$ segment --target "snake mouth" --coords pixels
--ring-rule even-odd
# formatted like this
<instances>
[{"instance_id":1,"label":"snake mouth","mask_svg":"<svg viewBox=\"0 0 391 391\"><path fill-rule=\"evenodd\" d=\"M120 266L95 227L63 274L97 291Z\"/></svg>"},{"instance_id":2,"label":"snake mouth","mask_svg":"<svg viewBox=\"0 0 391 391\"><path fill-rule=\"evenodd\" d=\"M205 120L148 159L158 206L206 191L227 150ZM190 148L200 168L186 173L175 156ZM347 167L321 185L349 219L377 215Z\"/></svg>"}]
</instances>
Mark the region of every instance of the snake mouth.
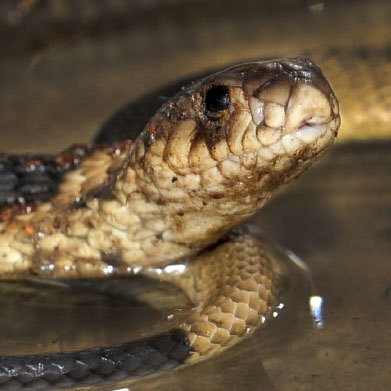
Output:
<instances>
[{"instance_id":1,"label":"snake mouth","mask_svg":"<svg viewBox=\"0 0 391 391\"><path fill-rule=\"evenodd\" d=\"M307 152L310 157L322 153L326 146L330 144L337 135L340 121L338 102L330 86L319 69L310 60L302 59L295 59L276 63L274 67L280 70L278 76L269 73L267 81L260 80L257 77L244 81L244 88L248 94L249 110L256 129L257 138L263 149L267 149L270 155L303 155L303 151Z\"/></svg>"},{"instance_id":2,"label":"snake mouth","mask_svg":"<svg viewBox=\"0 0 391 391\"><path fill-rule=\"evenodd\" d=\"M327 135L336 137L340 122L338 107L333 93L327 95L315 85L309 85L301 80L294 80L294 82L280 81L268 84L266 88L258 89L248 98L249 110L258 140L264 147L276 148L276 144L279 140L287 153L294 153L302 144L307 145L313 143L319 138Z\"/></svg>"},{"instance_id":3,"label":"snake mouth","mask_svg":"<svg viewBox=\"0 0 391 391\"><path fill-rule=\"evenodd\" d=\"M308 59L294 59L292 60L276 62L270 71L265 74L252 76L243 81L243 88L248 97L249 109L253 122L257 127L257 135L261 142L266 145L272 143L281 137L287 142L295 137L306 143L313 142L317 136L328 130L332 131L336 135L339 125L339 108L335 96L320 70Z\"/></svg>"}]
</instances>

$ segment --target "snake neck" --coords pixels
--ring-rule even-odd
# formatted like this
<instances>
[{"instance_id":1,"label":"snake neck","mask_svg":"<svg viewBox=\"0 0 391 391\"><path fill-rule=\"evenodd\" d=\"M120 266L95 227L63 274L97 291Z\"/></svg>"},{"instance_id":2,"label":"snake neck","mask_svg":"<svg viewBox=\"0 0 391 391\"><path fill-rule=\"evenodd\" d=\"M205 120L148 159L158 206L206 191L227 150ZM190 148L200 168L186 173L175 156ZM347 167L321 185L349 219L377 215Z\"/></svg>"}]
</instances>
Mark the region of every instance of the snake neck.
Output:
<instances>
[{"instance_id":1,"label":"snake neck","mask_svg":"<svg viewBox=\"0 0 391 391\"><path fill-rule=\"evenodd\" d=\"M79 167L65 176L56 196L50 201L39 205L32 214L21 216L0 225L1 275L6 278L23 278L27 275L62 278L99 277L115 274L131 274L140 267L159 266L189 257L208 245L215 242L241 220L250 215L270 198L274 182L270 175L266 175L263 188L258 186L257 192L241 193L241 203L237 199L237 189L230 194L227 187L223 197L216 190L213 195L205 191L206 184L214 180L214 173L181 175L169 167L163 156L152 149L141 157L140 143L132 144L128 142L118 146L98 149L83 160ZM241 181L237 181L233 186L242 187Z\"/></svg>"},{"instance_id":2,"label":"snake neck","mask_svg":"<svg viewBox=\"0 0 391 391\"><path fill-rule=\"evenodd\" d=\"M134 144L128 143L120 148L105 148L96 151L82 161L80 166L66 175L57 195L49 202L41 204L31 215L21 216L0 227L0 275L6 278L24 278L28 275L37 275L49 278L66 278L99 277L132 274L141 267L160 266L189 257L215 242L233 227L251 215L268 200L280 185L305 169L309 165L294 158L289 159L290 168L284 167L282 176L280 166L271 163L258 173L256 179L240 177L228 183L221 174L222 169L216 166L201 172L184 173L174 169L157 149L146 149L142 137ZM234 157L228 157L227 166L230 170L236 163ZM254 185L249 185L249 180L254 180Z\"/></svg>"},{"instance_id":3,"label":"snake neck","mask_svg":"<svg viewBox=\"0 0 391 391\"><path fill-rule=\"evenodd\" d=\"M78 167L66 175L58 190L58 194L49 201L41 204L30 214L18 216L7 222L0 223L0 269L2 278L22 278L33 275L61 278L100 277L115 274L131 274L140 267L161 265L190 256L222 236L234 223L231 217L216 213L216 207L192 195L191 187L185 190L184 184L165 193L163 187L158 187L145 172L140 160L136 158L136 149L128 142L119 147L100 148L84 159ZM166 175L176 174L166 171Z\"/></svg>"}]
</instances>

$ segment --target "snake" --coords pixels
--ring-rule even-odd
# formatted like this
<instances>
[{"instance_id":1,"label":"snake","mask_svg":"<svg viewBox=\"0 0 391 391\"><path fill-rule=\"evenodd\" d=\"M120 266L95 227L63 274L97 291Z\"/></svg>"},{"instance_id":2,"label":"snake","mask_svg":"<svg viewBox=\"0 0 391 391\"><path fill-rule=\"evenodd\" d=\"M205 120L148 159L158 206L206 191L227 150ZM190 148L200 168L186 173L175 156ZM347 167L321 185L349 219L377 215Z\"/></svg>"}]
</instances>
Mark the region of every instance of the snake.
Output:
<instances>
[{"instance_id":1,"label":"snake","mask_svg":"<svg viewBox=\"0 0 391 391\"><path fill-rule=\"evenodd\" d=\"M310 59L300 57L249 62L232 66L192 82L163 103L136 138L107 144L77 145L53 156L0 154L0 279L19 280L32 278L55 279L96 279L139 274L171 283L182 289L196 307L183 323L167 332L144 339L107 347L98 347L77 351L0 357L0 390L27 389L52 389L139 376L195 362L213 355L242 340L264 322L279 300L282 273L258 238L245 228L236 228L257 211L285 184L296 178L324 153L336 138L340 124L338 101L323 73Z\"/></svg>"}]
</instances>

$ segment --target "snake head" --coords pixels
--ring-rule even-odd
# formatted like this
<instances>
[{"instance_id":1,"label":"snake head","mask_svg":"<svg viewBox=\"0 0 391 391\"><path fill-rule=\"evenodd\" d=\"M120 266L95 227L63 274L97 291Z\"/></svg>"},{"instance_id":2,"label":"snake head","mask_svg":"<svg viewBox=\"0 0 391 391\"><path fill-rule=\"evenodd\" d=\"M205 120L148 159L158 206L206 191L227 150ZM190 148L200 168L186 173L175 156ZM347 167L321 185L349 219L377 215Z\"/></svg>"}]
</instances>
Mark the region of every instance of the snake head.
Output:
<instances>
[{"instance_id":1,"label":"snake head","mask_svg":"<svg viewBox=\"0 0 391 391\"><path fill-rule=\"evenodd\" d=\"M212 157L220 162L231 154L240 158L244 166L249 159L259 167L271 160L281 165L281 157L292 159L299 156L303 159L321 153L337 134L340 121L338 103L330 86L319 69L310 60L298 58L289 60L278 60L240 65L222 72L207 80L204 86L204 116L200 115L202 134Z\"/></svg>"},{"instance_id":2,"label":"snake head","mask_svg":"<svg viewBox=\"0 0 391 391\"><path fill-rule=\"evenodd\" d=\"M193 227L199 225L201 234L212 236L211 231L226 230L259 209L281 185L296 177L333 143L340 124L338 103L332 89L319 68L306 58L287 59L247 63L232 67L195 82L165 103L152 119L135 144L134 151L131 161L139 179L139 184L148 197L179 211L182 220L199 221L193 226L192 241L196 240ZM211 218L220 222L210 223Z\"/></svg>"}]
</instances>

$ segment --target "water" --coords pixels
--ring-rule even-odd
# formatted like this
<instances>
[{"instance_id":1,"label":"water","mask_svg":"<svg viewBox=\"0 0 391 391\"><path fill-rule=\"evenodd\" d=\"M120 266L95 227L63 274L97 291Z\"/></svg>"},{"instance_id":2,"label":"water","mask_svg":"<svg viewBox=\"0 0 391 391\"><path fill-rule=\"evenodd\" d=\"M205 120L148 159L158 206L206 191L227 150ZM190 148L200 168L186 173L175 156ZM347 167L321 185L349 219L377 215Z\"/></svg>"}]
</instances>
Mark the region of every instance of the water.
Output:
<instances>
[{"instance_id":1,"label":"water","mask_svg":"<svg viewBox=\"0 0 391 391\"><path fill-rule=\"evenodd\" d=\"M340 140L365 139L363 143L345 142L333 149L323 160L269 204L251 222L284 251L288 248L305 263L309 271L292 276L292 295L278 317L271 319L251 337L216 358L166 374L142 379L133 386L132 390L293 390L388 390L390 382L391 285L389 259L391 253L390 202L391 197L390 164L390 119L386 116L369 127L362 118L355 124L348 114L343 116ZM244 59L270 55L293 55L309 51L323 64L341 99L343 115L345 95L351 100L337 74L332 73L331 63L324 56L324 49L331 38L337 49L345 52L348 60L352 50L362 45L373 48L382 48L391 35L389 22L390 8L388 2L317 2L323 10L309 8L305 2L285 8L286 2L277 2L276 7L261 8L258 2L246 1L220 9L216 6L180 7L173 13L153 14L153 10L121 30L90 36L82 30L63 39L57 38L38 52L24 49L17 54L4 51L0 61L0 139L1 151L54 151L71 143L89 140L99 127L115 110L144 93L178 78L211 67ZM159 303L154 302L168 288L138 281L132 301L84 290L33 284L1 283L0 354L12 354L87 347L105 343L114 343L170 327L180 321L191 306L182 296L180 307L173 308L169 298L179 293L170 291ZM384 103L391 95L384 85ZM128 289L128 282L122 281L124 292ZM112 386L112 390L127 387L123 385ZM369 140L374 137L384 139L377 142ZM373 72L380 70L374 61ZM317 321L312 318L316 309ZM360 95L354 101L366 98Z\"/></svg>"},{"instance_id":2,"label":"water","mask_svg":"<svg viewBox=\"0 0 391 391\"><path fill-rule=\"evenodd\" d=\"M305 262L313 285L308 285L308 279L297 278L293 297L278 317L268 322L252 336L217 358L166 376L142 381L133 389L186 390L221 390L225 389L240 390L256 389L269 390L366 390L370 389L387 390L391 379L390 366L391 355L389 350L391 317L390 306L390 202L391 184L389 172L391 153L389 143L346 144L336 148L320 163L265 208L252 222L257 224L284 248L289 248ZM314 321L309 307L310 297L319 296L323 301L321 323Z\"/></svg>"},{"instance_id":3,"label":"water","mask_svg":"<svg viewBox=\"0 0 391 391\"><path fill-rule=\"evenodd\" d=\"M150 336L174 327L185 319L191 310L192 305L182 292L170 285L137 277L132 279L117 279L95 282L77 282L67 283L54 281L0 282L0 294L1 312L0 333L3 337L0 342L0 350L3 355L26 354L65 351L117 344Z\"/></svg>"}]
</instances>

